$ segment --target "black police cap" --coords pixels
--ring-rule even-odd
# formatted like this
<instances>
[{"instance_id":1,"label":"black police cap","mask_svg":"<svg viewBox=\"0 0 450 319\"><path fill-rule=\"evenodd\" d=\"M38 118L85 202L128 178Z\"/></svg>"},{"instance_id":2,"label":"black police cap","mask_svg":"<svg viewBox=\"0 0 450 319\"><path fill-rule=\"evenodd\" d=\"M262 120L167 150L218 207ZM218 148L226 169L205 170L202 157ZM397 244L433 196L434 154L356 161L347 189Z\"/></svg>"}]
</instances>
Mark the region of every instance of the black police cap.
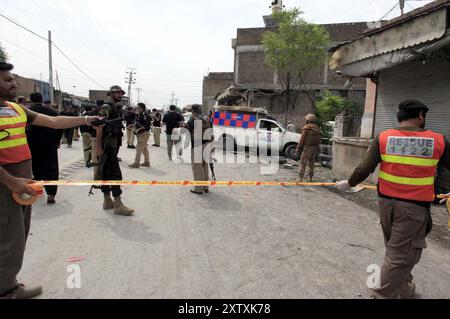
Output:
<instances>
[{"instance_id":1,"label":"black police cap","mask_svg":"<svg viewBox=\"0 0 450 319\"><path fill-rule=\"evenodd\" d=\"M399 110L402 111L407 111L422 110L426 112L430 111L429 110L429 109L425 104L420 101L416 100L406 100L399 105Z\"/></svg>"}]
</instances>

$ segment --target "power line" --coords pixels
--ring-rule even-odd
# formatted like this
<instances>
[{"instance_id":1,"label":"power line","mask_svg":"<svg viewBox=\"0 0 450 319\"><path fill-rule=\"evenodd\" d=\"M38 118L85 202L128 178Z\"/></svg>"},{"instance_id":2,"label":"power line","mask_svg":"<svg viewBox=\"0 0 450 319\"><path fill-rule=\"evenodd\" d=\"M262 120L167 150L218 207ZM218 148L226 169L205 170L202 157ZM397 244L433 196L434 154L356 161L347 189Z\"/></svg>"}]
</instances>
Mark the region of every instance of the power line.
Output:
<instances>
[{"instance_id":1,"label":"power line","mask_svg":"<svg viewBox=\"0 0 450 319\"><path fill-rule=\"evenodd\" d=\"M88 79L90 80L97 85L104 89L106 89L107 88L100 84L92 78L86 73L77 66L56 44L52 41L52 43L51 43L67 60L81 73ZM44 37L25 27L6 16L0 12L0 16L4 18L14 24L30 33L47 42L49 40Z\"/></svg>"},{"instance_id":2,"label":"power line","mask_svg":"<svg viewBox=\"0 0 450 319\"><path fill-rule=\"evenodd\" d=\"M398 1L383 17L379 19L381 21L382 20L387 16L394 10L395 10L396 7L400 6L400 4Z\"/></svg>"},{"instance_id":3,"label":"power line","mask_svg":"<svg viewBox=\"0 0 450 319\"><path fill-rule=\"evenodd\" d=\"M160 83L158 82L171 83L199 83L203 81L203 79L195 80L158 80L154 78L142 77L140 75L140 78L152 81L152 82L154 81ZM196 76L196 78L200 78L202 76Z\"/></svg>"},{"instance_id":4,"label":"power line","mask_svg":"<svg viewBox=\"0 0 450 319\"><path fill-rule=\"evenodd\" d=\"M82 6L82 7L86 8L88 13L87 17L88 19L93 21L96 26L95 30L98 31L104 35L98 37L109 47L109 51L115 53L110 55L117 61L119 65L123 65L122 64L123 57L119 54L120 55L117 59L116 55L120 52L118 47L114 44L108 32L105 32L104 29L96 17L96 16L92 11L87 3L83 0L81 0ZM90 15L93 19L89 18Z\"/></svg>"},{"instance_id":5,"label":"power line","mask_svg":"<svg viewBox=\"0 0 450 319\"><path fill-rule=\"evenodd\" d=\"M14 46L15 46L20 49L38 58L47 62L47 58L45 58L36 54L29 50L4 38L0 36L0 40L4 41Z\"/></svg>"},{"instance_id":6,"label":"power line","mask_svg":"<svg viewBox=\"0 0 450 319\"><path fill-rule=\"evenodd\" d=\"M105 89L107 88L100 84L83 71L62 51L53 41L53 46L67 59L78 71L84 75L90 80L94 83L101 87L101 88Z\"/></svg>"},{"instance_id":7,"label":"power line","mask_svg":"<svg viewBox=\"0 0 450 319\"><path fill-rule=\"evenodd\" d=\"M19 1L13 1L15 2L11 5L9 0L7 0L8 3L10 7L21 13L24 13L25 15L36 23L36 25L40 25L42 23L36 19L35 15L33 16L26 8L21 5ZM18 8L15 7L17 6Z\"/></svg>"},{"instance_id":8,"label":"power line","mask_svg":"<svg viewBox=\"0 0 450 319\"><path fill-rule=\"evenodd\" d=\"M382 20L398 7L399 7L399 9L403 11L404 10L404 6L402 9L402 6L401 1L396 0L397 2L380 20L380 21ZM408 7L412 10L416 9L407 2L433 2L430 0L405 0L404 5L408 5Z\"/></svg>"},{"instance_id":9,"label":"power line","mask_svg":"<svg viewBox=\"0 0 450 319\"><path fill-rule=\"evenodd\" d=\"M0 16L4 18L12 23L29 32L33 34L41 39L45 41L47 41L49 40L44 37L23 26L6 16L0 12Z\"/></svg>"},{"instance_id":10,"label":"power line","mask_svg":"<svg viewBox=\"0 0 450 319\"><path fill-rule=\"evenodd\" d=\"M120 63L116 63L115 59L111 59L111 50L105 52L104 45L98 45L99 40L104 37L98 36L94 38L92 31L96 30L95 25L88 29L92 32L79 32L78 28L67 28L67 21L63 21L62 23L58 23L54 17L53 22L57 23L58 25L68 31L72 39L75 35L78 39L77 43L85 43L88 41L97 49L95 53L100 54L105 62L110 61L109 64L114 65L120 65ZM82 17L86 26L90 25L90 21L87 20L85 11L82 12L82 8L80 7L78 3L71 2L67 2L68 4L75 5L75 7L70 8L71 12L78 12L78 17ZM58 4L53 0L49 0L55 5L48 7L55 13L55 17L60 21L61 17L67 16L63 9L58 8ZM94 50L86 50L87 54L92 54ZM84 49L91 46L87 45L80 48ZM123 67L116 67L116 69L120 69ZM68 17L70 18L76 15L72 15ZM75 24L78 21L73 20Z\"/></svg>"},{"instance_id":11,"label":"power line","mask_svg":"<svg viewBox=\"0 0 450 319\"><path fill-rule=\"evenodd\" d=\"M46 62L48 62L48 58L46 58L35 53L5 38L0 36L0 40L10 44L27 53ZM78 73L74 72L74 71L61 66L59 68L58 65L54 63L56 69L62 69L66 71L75 75L76 73L78 76Z\"/></svg>"}]
</instances>

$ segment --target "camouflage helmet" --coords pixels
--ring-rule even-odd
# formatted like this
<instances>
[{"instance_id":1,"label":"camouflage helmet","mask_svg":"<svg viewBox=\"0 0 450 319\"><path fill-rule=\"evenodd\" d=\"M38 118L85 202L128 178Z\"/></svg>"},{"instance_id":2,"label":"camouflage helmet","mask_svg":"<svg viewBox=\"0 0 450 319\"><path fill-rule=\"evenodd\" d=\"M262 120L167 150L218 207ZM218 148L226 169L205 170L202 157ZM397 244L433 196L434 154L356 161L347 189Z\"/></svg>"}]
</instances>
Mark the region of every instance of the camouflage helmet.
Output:
<instances>
[{"instance_id":1,"label":"camouflage helmet","mask_svg":"<svg viewBox=\"0 0 450 319\"><path fill-rule=\"evenodd\" d=\"M108 91L108 95L109 97L112 93L117 92L121 92L124 96L126 93L120 86L116 85L115 85L111 87L109 93Z\"/></svg>"},{"instance_id":2,"label":"camouflage helmet","mask_svg":"<svg viewBox=\"0 0 450 319\"><path fill-rule=\"evenodd\" d=\"M317 120L317 119L316 115L312 114L309 114L305 117L306 121L311 122L316 122Z\"/></svg>"}]
</instances>

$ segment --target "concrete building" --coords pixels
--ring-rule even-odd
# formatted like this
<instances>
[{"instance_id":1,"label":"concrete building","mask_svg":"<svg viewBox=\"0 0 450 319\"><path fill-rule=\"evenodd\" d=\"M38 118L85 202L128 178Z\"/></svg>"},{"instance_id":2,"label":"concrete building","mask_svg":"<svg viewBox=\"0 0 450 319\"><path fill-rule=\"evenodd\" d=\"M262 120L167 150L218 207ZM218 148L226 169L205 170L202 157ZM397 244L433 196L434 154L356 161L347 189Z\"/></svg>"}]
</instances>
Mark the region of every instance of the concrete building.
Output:
<instances>
[{"instance_id":1,"label":"concrete building","mask_svg":"<svg viewBox=\"0 0 450 319\"><path fill-rule=\"evenodd\" d=\"M15 77L18 84L17 96L25 96L28 100L31 93L40 93L43 95L44 101L50 101L50 86L48 82L27 78L14 74ZM54 90L54 107L56 111L61 111L65 108L69 108L74 107L79 110L85 106L89 104L89 99L85 97L79 96L75 96L71 94L57 90Z\"/></svg>"},{"instance_id":2,"label":"concrete building","mask_svg":"<svg viewBox=\"0 0 450 319\"><path fill-rule=\"evenodd\" d=\"M206 76L204 77L203 82L202 104L205 111L209 111L216 103L216 98L229 87L233 84L234 78L234 72L211 72Z\"/></svg>"},{"instance_id":3,"label":"concrete building","mask_svg":"<svg viewBox=\"0 0 450 319\"><path fill-rule=\"evenodd\" d=\"M16 74L14 74L16 80L18 84L17 95L22 96L29 98L31 93L41 93L45 100L50 100L50 87L48 82L27 78L21 76Z\"/></svg>"},{"instance_id":4,"label":"concrete building","mask_svg":"<svg viewBox=\"0 0 450 319\"><path fill-rule=\"evenodd\" d=\"M265 63L265 55L262 43L262 37L265 32L275 30L271 16L264 16L265 28L237 28L237 37L231 41L234 52L233 91L240 88L252 101L247 101L251 106L264 108L276 118L283 121L285 116L286 108L285 96L281 94L281 86L276 74L270 66ZM309 95L304 92L300 92L295 107L289 109L288 118L294 122L298 128L304 125L304 118L306 114L315 112L313 103L323 90L328 90L357 102L363 105L365 100L366 79L356 79L349 88L347 81L329 70L328 60L325 60L322 67L308 77L307 82L307 88L314 94ZM355 39L367 28L367 23L346 23L342 24L328 24L322 25L329 33L332 46ZM205 77L203 88L203 101L206 110L211 109L214 101L214 96L217 96L217 89L224 86L229 80L231 73L212 73L212 78ZM226 75L226 79L217 79L216 74ZM280 10L280 1L273 10Z\"/></svg>"},{"instance_id":5,"label":"concrete building","mask_svg":"<svg viewBox=\"0 0 450 319\"><path fill-rule=\"evenodd\" d=\"M105 102L109 100L109 98L107 94L109 93L109 90L89 90L89 100L94 102L100 100Z\"/></svg>"},{"instance_id":6,"label":"concrete building","mask_svg":"<svg viewBox=\"0 0 450 319\"><path fill-rule=\"evenodd\" d=\"M427 128L443 134L450 140L450 32L450 0L439 0L387 22L375 29L371 30L355 41L337 47L332 57L330 66L350 78L363 76L369 79L366 106L361 137L348 139L344 136L336 136L337 149L334 168L338 172L349 174L361 159L373 137L384 130L398 126L397 118L398 104L407 99L417 99L423 101L430 109L427 119ZM437 184L438 192L450 192L450 173L441 167ZM377 180L375 175L372 179Z\"/></svg>"}]
</instances>

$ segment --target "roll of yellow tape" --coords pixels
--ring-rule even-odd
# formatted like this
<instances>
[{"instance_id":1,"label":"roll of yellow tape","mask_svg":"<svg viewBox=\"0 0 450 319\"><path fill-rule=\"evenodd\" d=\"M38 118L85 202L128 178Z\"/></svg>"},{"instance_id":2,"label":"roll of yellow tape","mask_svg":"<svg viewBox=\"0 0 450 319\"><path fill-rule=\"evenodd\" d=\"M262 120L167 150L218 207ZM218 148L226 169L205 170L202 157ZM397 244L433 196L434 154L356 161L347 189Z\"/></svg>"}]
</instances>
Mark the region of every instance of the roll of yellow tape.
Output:
<instances>
[{"instance_id":1,"label":"roll of yellow tape","mask_svg":"<svg viewBox=\"0 0 450 319\"><path fill-rule=\"evenodd\" d=\"M39 185L30 185L30 186L37 194L36 196L32 196L27 194L21 194L13 193L12 196L15 202L23 206L30 206L35 203L38 198L39 197L43 195L43 187Z\"/></svg>"}]
</instances>

